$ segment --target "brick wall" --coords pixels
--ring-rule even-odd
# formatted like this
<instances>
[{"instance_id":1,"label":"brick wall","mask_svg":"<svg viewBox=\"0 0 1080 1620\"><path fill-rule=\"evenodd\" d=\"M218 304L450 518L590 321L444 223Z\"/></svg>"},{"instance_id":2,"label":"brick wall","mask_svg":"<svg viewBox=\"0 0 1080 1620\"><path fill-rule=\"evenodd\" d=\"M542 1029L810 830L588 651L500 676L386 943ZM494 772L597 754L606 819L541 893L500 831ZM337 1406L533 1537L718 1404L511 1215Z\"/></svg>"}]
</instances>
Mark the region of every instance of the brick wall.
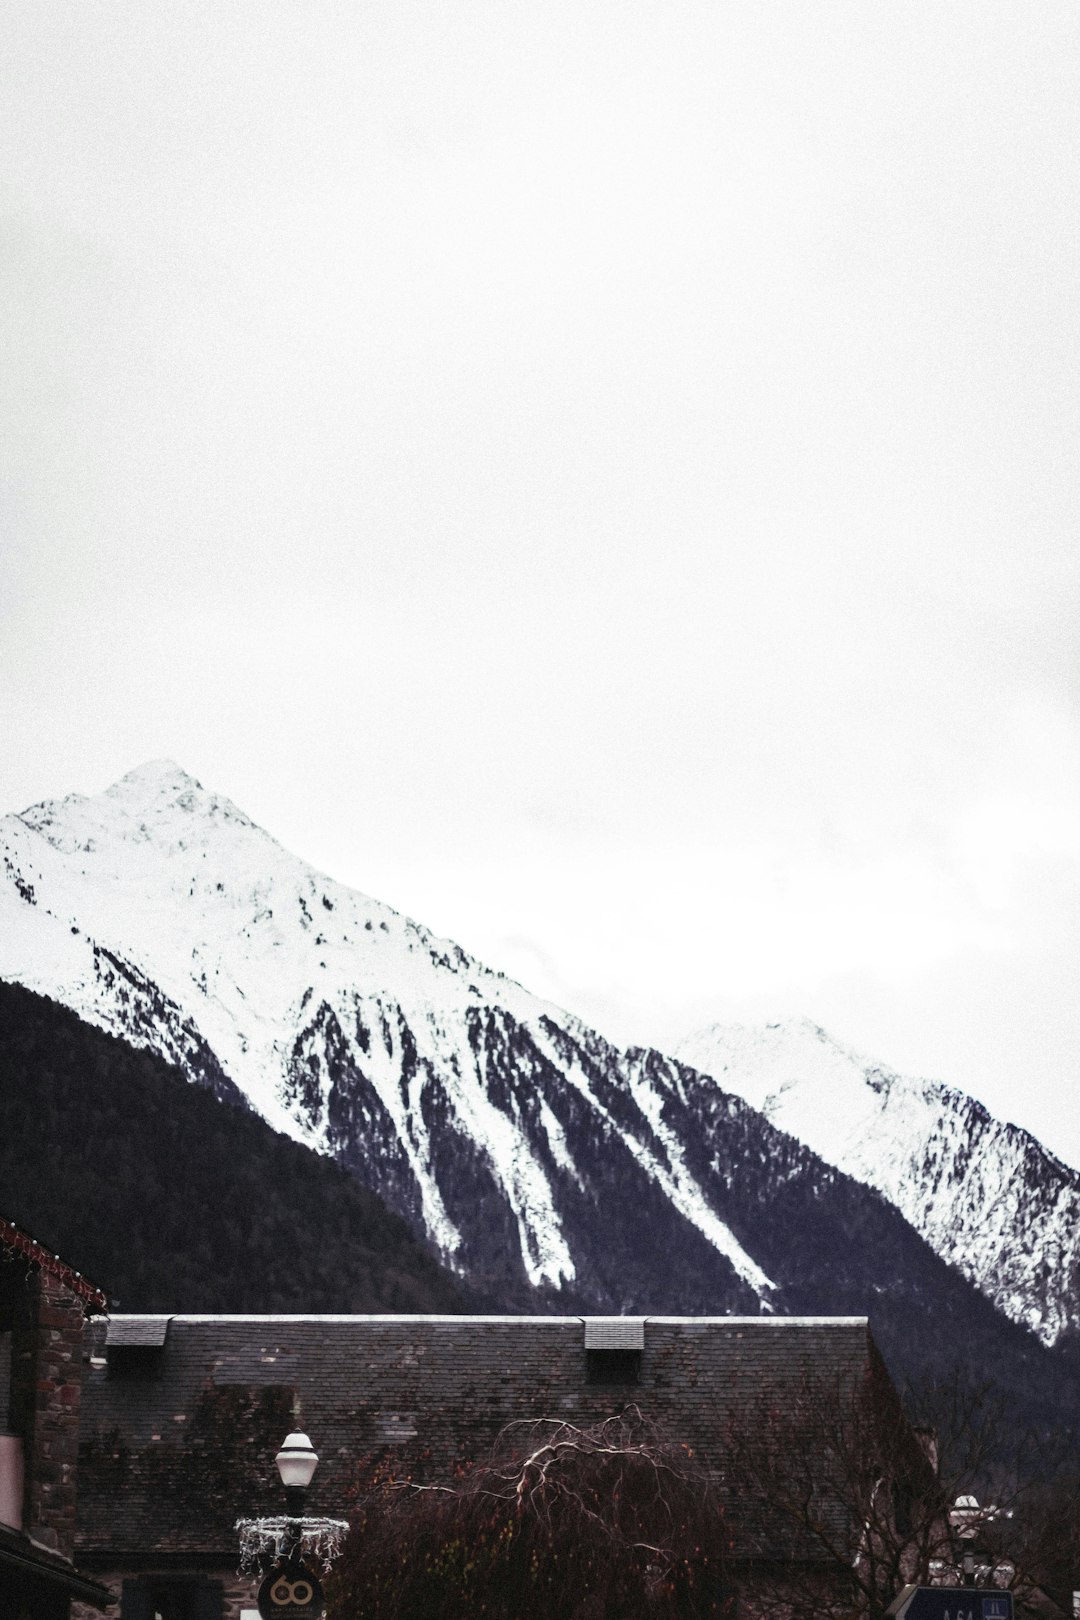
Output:
<instances>
[{"instance_id":1,"label":"brick wall","mask_svg":"<svg viewBox=\"0 0 1080 1620\"><path fill-rule=\"evenodd\" d=\"M25 1468L24 1527L39 1542L69 1557L74 1551L82 1342L85 1306L61 1281L35 1268L29 1272L14 1299L11 1354L12 1425L23 1438Z\"/></svg>"}]
</instances>

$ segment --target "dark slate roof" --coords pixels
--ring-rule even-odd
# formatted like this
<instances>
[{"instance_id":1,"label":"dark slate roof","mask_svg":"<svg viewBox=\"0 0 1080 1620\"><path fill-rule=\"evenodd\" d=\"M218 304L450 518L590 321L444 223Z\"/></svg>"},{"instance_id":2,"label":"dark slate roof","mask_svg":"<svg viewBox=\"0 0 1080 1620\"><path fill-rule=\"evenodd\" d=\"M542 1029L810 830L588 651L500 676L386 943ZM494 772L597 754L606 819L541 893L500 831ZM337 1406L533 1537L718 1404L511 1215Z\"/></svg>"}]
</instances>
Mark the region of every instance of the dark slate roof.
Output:
<instances>
[{"instance_id":1,"label":"dark slate roof","mask_svg":"<svg viewBox=\"0 0 1080 1620\"><path fill-rule=\"evenodd\" d=\"M305 1430L320 1457L307 1511L340 1516L361 1462L389 1451L414 1478L446 1476L457 1458L484 1456L507 1423L529 1417L557 1418L585 1426L619 1412L632 1400L671 1440L688 1442L701 1459L720 1458L728 1413L768 1388L809 1375L847 1383L865 1376L872 1352L866 1318L645 1318L640 1384L627 1387L586 1384L586 1336L582 1318L430 1316L177 1316L170 1318L162 1350L132 1364L124 1350L107 1366L106 1325L99 1322L82 1394L78 1547L80 1560L97 1566L188 1553L236 1562L236 1517L280 1513L283 1501L273 1457L288 1430ZM107 1325L110 1344L147 1344L139 1324L163 1319L119 1317Z\"/></svg>"}]
</instances>

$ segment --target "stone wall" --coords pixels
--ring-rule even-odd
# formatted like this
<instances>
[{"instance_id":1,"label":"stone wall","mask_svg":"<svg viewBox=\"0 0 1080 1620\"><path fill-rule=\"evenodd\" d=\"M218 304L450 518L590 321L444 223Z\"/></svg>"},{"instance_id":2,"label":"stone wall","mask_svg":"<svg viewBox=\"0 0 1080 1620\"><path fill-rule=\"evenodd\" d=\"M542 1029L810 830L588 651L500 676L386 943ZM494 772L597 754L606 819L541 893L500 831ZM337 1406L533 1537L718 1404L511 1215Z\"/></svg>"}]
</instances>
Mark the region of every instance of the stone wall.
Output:
<instances>
[{"instance_id":1,"label":"stone wall","mask_svg":"<svg viewBox=\"0 0 1080 1620\"><path fill-rule=\"evenodd\" d=\"M25 1470L24 1527L36 1541L70 1558L74 1550L84 1304L60 1280L34 1267L14 1296L11 1347L11 1416L14 1428L23 1438Z\"/></svg>"}]
</instances>

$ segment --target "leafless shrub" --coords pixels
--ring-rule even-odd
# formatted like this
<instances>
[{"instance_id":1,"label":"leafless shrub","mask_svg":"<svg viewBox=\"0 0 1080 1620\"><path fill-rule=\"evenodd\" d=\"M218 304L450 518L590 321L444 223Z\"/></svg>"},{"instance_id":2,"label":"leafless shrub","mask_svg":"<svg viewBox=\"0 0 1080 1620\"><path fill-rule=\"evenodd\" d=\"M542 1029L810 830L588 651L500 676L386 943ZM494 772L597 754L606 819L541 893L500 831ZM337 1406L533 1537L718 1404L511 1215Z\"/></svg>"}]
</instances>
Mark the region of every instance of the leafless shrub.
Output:
<instances>
[{"instance_id":1,"label":"leafless shrub","mask_svg":"<svg viewBox=\"0 0 1080 1620\"><path fill-rule=\"evenodd\" d=\"M545 1419L513 1424L503 1431L489 1459L461 1466L449 1484L426 1484L395 1478L384 1465L373 1470L359 1486L351 1536L328 1590L329 1620L478 1620L633 1620L643 1617L718 1617L726 1612L726 1532L721 1505L707 1475L686 1447L666 1442L634 1407L590 1429Z\"/></svg>"}]
</instances>

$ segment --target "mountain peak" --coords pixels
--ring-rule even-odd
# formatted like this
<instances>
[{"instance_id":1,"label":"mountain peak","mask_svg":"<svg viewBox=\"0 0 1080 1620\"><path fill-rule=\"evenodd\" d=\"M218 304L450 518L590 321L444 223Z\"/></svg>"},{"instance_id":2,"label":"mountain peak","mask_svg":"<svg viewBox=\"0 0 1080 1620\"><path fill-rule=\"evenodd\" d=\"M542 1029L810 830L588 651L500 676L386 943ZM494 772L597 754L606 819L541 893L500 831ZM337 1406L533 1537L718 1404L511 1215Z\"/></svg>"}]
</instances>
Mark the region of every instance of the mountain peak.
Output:
<instances>
[{"instance_id":1,"label":"mountain peak","mask_svg":"<svg viewBox=\"0 0 1080 1620\"><path fill-rule=\"evenodd\" d=\"M724 1047L734 1044L741 1049L757 1047L775 1051L783 1047L789 1048L821 1046L845 1057L856 1056L811 1018L804 1015L792 1015L755 1024L728 1023L714 1022L695 1030L676 1047L676 1054L688 1061L693 1061L686 1054L717 1043Z\"/></svg>"},{"instance_id":2,"label":"mountain peak","mask_svg":"<svg viewBox=\"0 0 1080 1620\"><path fill-rule=\"evenodd\" d=\"M203 791L202 784L171 758L160 758L143 763L125 774L107 790L108 796L116 798L145 797L149 795L176 800L187 794Z\"/></svg>"},{"instance_id":3,"label":"mountain peak","mask_svg":"<svg viewBox=\"0 0 1080 1620\"><path fill-rule=\"evenodd\" d=\"M177 822L177 814L252 827L254 823L229 799L203 787L202 783L170 757L147 761L127 773L105 791L101 798L143 824L156 823L167 827Z\"/></svg>"}]
</instances>

